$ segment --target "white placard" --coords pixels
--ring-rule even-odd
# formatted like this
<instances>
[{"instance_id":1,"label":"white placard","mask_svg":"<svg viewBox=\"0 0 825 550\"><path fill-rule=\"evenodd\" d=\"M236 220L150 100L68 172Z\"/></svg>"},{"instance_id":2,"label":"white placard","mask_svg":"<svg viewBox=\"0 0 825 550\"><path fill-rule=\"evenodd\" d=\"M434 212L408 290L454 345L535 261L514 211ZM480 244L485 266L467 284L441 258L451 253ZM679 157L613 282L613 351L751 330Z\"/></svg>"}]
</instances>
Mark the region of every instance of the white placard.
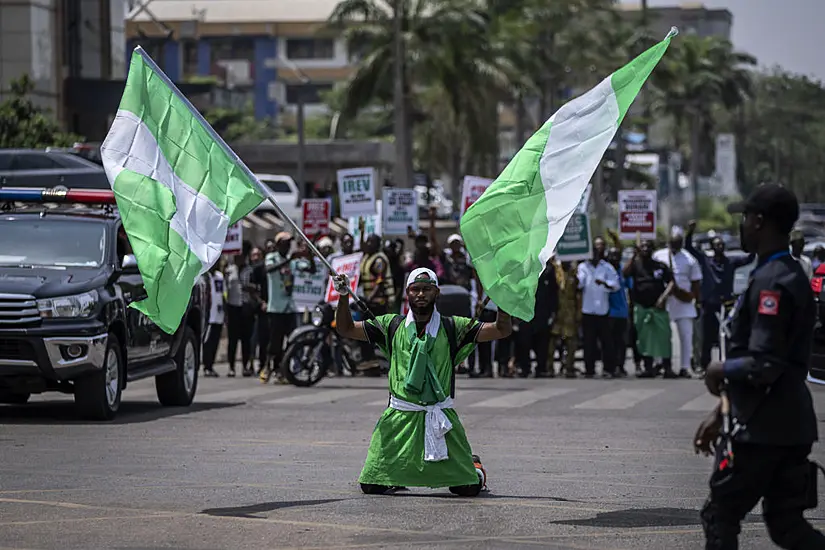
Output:
<instances>
[{"instance_id":1,"label":"white placard","mask_svg":"<svg viewBox=\"0 0 825 550\"><path fill-rule=\"evenodd\" d=\"M413 189L403 189L384 187L381 204L382 208L383 235L406 235L410 226L417 232L419 226L418 207L418 192Z\"/></svg>"},{"instance_id":2,"label":"white placard","mask_svg":"<svg viewBox=\"0 0 825 550\"><path fill-rule=\"evenodd\" d=\"M462 190L462 194L460 215L462 216L471 205L478 200L493 181L492 179L468 175L464 177Z\"/></svg>"},{"instance_id":3,"label":"white placard","mask_svg":"<svg viewBox=\"0 0 825 550\"><path fill-rule=\"evenodd\" d=\"M325 294L328 284L328 271L320 262L313 259L316 264L316 273L302 272L295 272L292 293L292 297L296 308L300 311L312 310L317 305L325 300Z\"/></svg>"},{"instance_id":4,"label":"white placard","mask_svg":"<svg viewBox=\"0 0 825 550\"><path fill-rule=\"evenodd\" d=\"M351 291L354 296L358 287L360 276L360 267L363 253L357 253L334 258L331 263L334 271L339 274L345 274L349 278ZM326 302L330 304L337 304L339 298L339 294L334 288L332 278L329 276L326 293Z\"/></svg>"},{"instance_id":5,"label":"white placard","mask_svg":"<svg viewBox=\"0 0 825 550\"><path fill-rule=\"evenodd\" d=\"M382 215L383 205L381 200L376 202L376 209L377 213L371 215L363 216L365 224L365 237L371 234L382 235ZM348 232L354 237L354 250L360 250L361 234L359 227L359 217L350 217L348 220Z\"/></svg>"},{"instance_id":6,"label":"white placard","mask_svg":"<svg viewBox=\"0 0 825 550\"><path fill-rule=\"evenodd\" d=\"M232 255L237 255L242 253L243 235L243 226L241 220L228 227L225 241L222 252L223 254Z\"/></svg>"},{"instance_id":7,"label":"white placard","mask_svg":"<svg viewBox=\"0 0 825 550\"><path fill-rule=\"evenodd\" d=\"M638 232L643 239L655 239L657 223L657 192L653 190L618 190L619 219L618 223L620 239L635 239Z\"/></svg>"},{"instance_id":8,"label":"white placard","mask_svg":"<svg viewBox=\"0 0 825 550\"><path fill-rule=\"evenodd\" d=\"M337 170L338 187L341 213L341 218L346 218L376 214L376 195L375 190L376 176L375 169L371 167L357 168Z\"/></svg>"}]
</instances>

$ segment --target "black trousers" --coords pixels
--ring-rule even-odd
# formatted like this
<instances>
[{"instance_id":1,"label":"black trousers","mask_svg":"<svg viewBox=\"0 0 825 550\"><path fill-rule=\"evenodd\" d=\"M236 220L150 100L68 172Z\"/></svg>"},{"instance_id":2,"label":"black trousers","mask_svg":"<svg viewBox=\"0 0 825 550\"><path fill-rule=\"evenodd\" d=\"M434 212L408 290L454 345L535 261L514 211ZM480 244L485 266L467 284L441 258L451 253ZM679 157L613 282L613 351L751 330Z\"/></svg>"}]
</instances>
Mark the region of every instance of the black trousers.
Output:
<instances>
[{"instance_id":1,"label":"black trousers","mask_svg":"<svg viewBox=\"0 0 825 550\"><path fill-rule=\"evenodd\" d=\"M703 304L700 317L701 335L701 339L700 366L705 370L711 361L711 357L713 346L719 343L719 322L717 316L720 310L721 306L717 304Z\"/></svg>"},{"instance_id":2,"label":"black trousers","mask_svg":"<svg viewBox=\"0 0 825 550\"><path fill-rule=\"evenodd\" d=\"M614 339L611 334L611 324L608 315L597 315L583 314L582 321L584 361L586 375L595 375L595 364L600 355L604 358L603 367L605 373L614 373L615 363Z\"/></svg>"},{"instance_id":3,"label":"black trousers","mask_svg":"<svg viewBox=\"0 0 825 550\"><path fill-rule=\"evenodd\" d=\"M259 369L263 369L266 367L269 350L270 331L269 314L263 311L259 311L256 315L256 342L258 354Z\"/></svg>"},{"instance_id":4,"label":"black trousers","mask_svg":"<svg viewBox=\"0 0 825 550\"><path fill-rule=\"evenodd\" d=\"M241 345L242 364L244 368L248 367L251 357L251 339L255 317L252 307L226 305L227 320L228 342L228 361L230 371L234 371L238 341Z\"/></svg>"},{"instance_id":5,"label":"black trousers","mask_svg":"<svg viewBox=\"0 0 825 550\"><path fill-rule=\"evenodd\" d=\"M208 326L205 341L203 345L203 361L204 369L208 371L213 369L214 364L216 357L219 344L222 333L223 325L211 323Z\"/></svg>"},{"instance_id":6,"label":"black trousers","mask_svg":"<svg viewBox=\"0 0 825 550\"><path fill-rule=\"evenodd\" d=\"M780 548L800 550L825 549L825 536L810 525L802 516L806 506L806 492L808 487L809 471L807 458L811 451L811 445L785 447L749 444L734 444L733 450L735 461L732 469L720 472L717 468L721 458L721 444L717 454L714 471L710 480L710 496L700 514L706 537L706 550L737 550L741 520L763 499L763 516L770 538Z\"/></svg>"},{"instance_id":7,"label":"black trousers","mask_svg":"<svg viewBox=\"0 0 825 550\"><path fill-rule=\"evenodd\" d=\"M624 370L624 365L626 360L628 336L628 318L610 318L610 333L613 339L613 346L615 361L613 366L614 372L618 372Z\"/></svg>"},{"instance_id":8,"label":"black trousers","mask_svg":"<svg viewBox=\"0 0 825 550\"><path fill-rule=\"evenodd\" d=\"M629 334L628 338L633 352L633 357L634 363L638 369L642 361L642 357L638 349L637 341L638 337L635 325L633 304L630 304L630 312L628 320L629 324Z\"/></svg>"},{"instance_id":9,"label":"black trousers","mask_svg":"<svg viewBox=\"0 0 825 550\"><path fill-rule=\"evenodd\" d=\"M269 332L268 344L269 344L267 365L272 370L279 371L284 352L284 346L287 339L295 327L295 313L267 313Z\"/></svg>"},{"instance_id":10,"label":"black trousers","mask_svg":"<svg viewBox=\"0 0 825 550\"><path fill-rule=\"evenodd\" d=\"M478 359L479 367L477 372L481 376L490 377L493 375L492 370L492 342L479 342L476 347L478 354ZM490 310L484 309L478 319L481 322L494 322L496 317L496 313ZM476 360L476 353L472 352L468 358L470 372L475 372Z\"/></svg>"},{"instance_id":11,"label":"black trousers","mask_svg":"<svg viewBox=\"0 0 825 550\"><path fill-rule=\"evenodd\" d=\"M531 369L531 364L530 353L531 349L535 354L537 364L536 369L536 375L539 376L548 372L549 338L549 331L546 321L540 321L537 323L523 323L520 328L516 345L516 359L520 372L521 376L529 376Z\"/></svg>"}]
</instances>

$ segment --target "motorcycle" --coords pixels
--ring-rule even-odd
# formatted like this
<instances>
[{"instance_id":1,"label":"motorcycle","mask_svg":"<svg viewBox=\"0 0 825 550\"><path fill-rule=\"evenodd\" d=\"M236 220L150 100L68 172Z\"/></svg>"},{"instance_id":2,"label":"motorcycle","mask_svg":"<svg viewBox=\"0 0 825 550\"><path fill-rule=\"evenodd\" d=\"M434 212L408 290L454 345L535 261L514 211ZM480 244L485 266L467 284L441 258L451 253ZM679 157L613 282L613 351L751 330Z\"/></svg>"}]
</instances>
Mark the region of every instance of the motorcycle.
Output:
<instances>
[{"instance_id":1,"label":"motorcycle","mask_svg":"<svg viewBox=\"0 0 825 550\"><path fill-rule=\"evenodd\" d=\"M334 368L335 374L339 376L347 374L354 376L366 371L357 369L364 361L360 342L342 338L335 329L334 309L329 304L322 302L315 307L311 314L311 323L297 328L288 337L286 350L281 365L281 372L289 383L299 387L309 387L315 385L328 374L330 367ZM389 372L389 364L380 352L376 350L377 368L371 370L381 375Z\"/></svg>"}]
</instances>

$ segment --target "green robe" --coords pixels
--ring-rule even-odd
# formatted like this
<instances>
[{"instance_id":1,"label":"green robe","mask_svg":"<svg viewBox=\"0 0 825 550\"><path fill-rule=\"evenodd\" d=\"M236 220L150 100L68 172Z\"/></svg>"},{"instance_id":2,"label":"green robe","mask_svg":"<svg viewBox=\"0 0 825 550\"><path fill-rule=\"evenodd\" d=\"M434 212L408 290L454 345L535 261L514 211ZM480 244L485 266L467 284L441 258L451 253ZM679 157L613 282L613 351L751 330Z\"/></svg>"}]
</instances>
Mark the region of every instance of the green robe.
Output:
<instances>
[{"instance_id":1,"label":"green robe","mask_svg":"<svg viewBox=\"0 0 825 550\"><path fill-rule=\"evenodd\" d=\"M672 336L669 315L666 310L658 308L646 308L635 304L634 311L634 321L637 337L637 348L641 356L657 358L671 358L672 352Z\"/></svg>"},{"instance_id":2,"label":"green robe","mask_svg":"<svg viewBox=\"0 0 825 550\"><path fill-rule=\"evenodd\" d=\"M453 427L445 436L449 459L437 462L424 461L425 412L404 412L387 407L375 426L365 464L359 479L359 483L393 486L438 488L477 484L478 479L472 457L472 451L456 412L452 409L443 410ZM431 405L436 402L421 402L416 395L407 393L405 386L412 345L402 322L394 336L388 379L390 393L401 400L421 405ZM450 360L449 342L442 323L435 341L431 357L439 382L449 396L453 367ZM476 336L481 324L464 317L454 317L457 338L465 332L455 361L462 362L474 349ZM386 315L365 322L369 341L386 353L386 338L393 315ZM472 322L472 330L465 331Z\"/></svg>"}]
</instances>

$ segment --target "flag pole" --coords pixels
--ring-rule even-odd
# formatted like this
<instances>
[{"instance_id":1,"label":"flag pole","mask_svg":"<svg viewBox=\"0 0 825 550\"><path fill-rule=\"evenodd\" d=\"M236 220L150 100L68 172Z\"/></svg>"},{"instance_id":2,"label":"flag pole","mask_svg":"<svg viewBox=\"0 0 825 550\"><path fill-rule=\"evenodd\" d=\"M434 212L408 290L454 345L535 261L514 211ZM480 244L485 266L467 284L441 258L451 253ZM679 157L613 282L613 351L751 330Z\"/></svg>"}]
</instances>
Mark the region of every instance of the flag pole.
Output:
<instances>
[{"instance_id":1,"label":"flag pole","mask_svg":"<svg viewBox=\"0 0 825 550\"><path fill-rule=\"evenodd\" d=\"M137 46L133 51L141 56L154 72L184 104L193 116L199 121L209 134L224 151L244 172L254 183L259 191L271 204L280 218L291 226L294 231L306 244L308 248L324 265L328 270L331 276L339 276L329 261L320 252L309 238L303 232L291 218L285 214L276 201L273 193L267 186L263 184L198 111L141 46ZM354 294L350 293L358 306L371 318L375 317L364 302Z\"/></svg>"},{"instance_id":2,"label":"flag pole","mask_svg":"<svg viewBox=\"0 0 825 550\"><path fill-rule=\"evenodd\" d=\"M210 135L221 147L224 151L244 172L255 184L258 190L271 204L282 220L288 223L306 244L310 250L325 266L333 277L338 275L330 263L321 253L291 218L285 214L276 201L273 193L267 186L263 184L204 118L201 114L161 69L141 46L137 46L133 51L139 54L158 76L186 106L192 115L200 122Z\"/></svg>"}]
</instances>

